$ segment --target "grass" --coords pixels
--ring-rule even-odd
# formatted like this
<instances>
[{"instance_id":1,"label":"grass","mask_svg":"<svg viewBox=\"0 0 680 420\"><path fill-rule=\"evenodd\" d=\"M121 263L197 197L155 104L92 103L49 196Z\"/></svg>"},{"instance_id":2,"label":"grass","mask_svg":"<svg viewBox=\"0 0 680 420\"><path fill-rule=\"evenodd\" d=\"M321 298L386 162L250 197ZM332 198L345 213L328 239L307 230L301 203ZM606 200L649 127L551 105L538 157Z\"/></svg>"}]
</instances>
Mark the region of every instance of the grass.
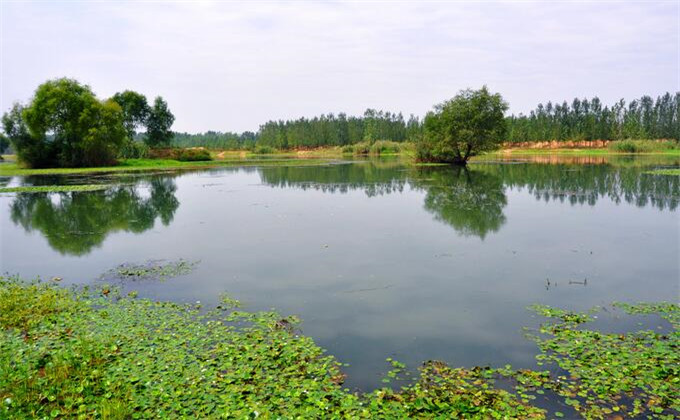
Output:
<instances>
[{"instance_id":1,"label":"grass","mask_svg":"<svg viewBox=\"0 0 680 420\"><path fill-rule=\"evenodd\" d=\"M0 370L0 418L258 418L539 418L565 416L561 411L549 412L534 405L535 399L548 393L562 398L567 408L587 418L645 415L655 418L675 418L680 412L678 331L680 312L675 304L618 305L620 309L630 313L659 315L670 321L672 332L640 331L628 334L605 334L583 328L593 315L540 306L532 310L549 319L533 337L542 352L538 363L555 364L568 371L514 370L510 367L461 369L435 361L425 362L415 380L397 390L385 387L366 394L354 393L342 387L341 365L308 338L296 332L297 319L270 312L249 313L237 309L239 303L226 297L218 307L206 310L194 305L181 305L122 296L114 290L66 290L53 283L30 282L0 276L0 366L8 368ZM404 364L388 359L391 368L384 381L407 377ZM508 385L502 389L495 384L499 379Z\"/></svg>"},{"instance_id":2,"label":"grass","mask_svg":"<svg viewBox=\"0 0 680 420\"><path fill-rule=\"evenodd\" d=\"M23 168L16 163L8 163L0 165L0 176L19 176L38 175L71 174L102 173L128 171L151 171L208 168L242 166L257 166L304 165L315 165L329 163L329 159L298 159L281 158L277 159L243 159L189 162L166 159L122 159L119 165L106 167L80 168L47 168L37 169Z\"/></svg>"},{"instance_id":3,"label":"grass","mask_svg":"<svg viewBox=\"0 0 680 420\"><path fill-rule=\"evenodd\" d=\"M668 140L661 141L639 140L634 140L630 139L628 140L623 140L611 142L608 146L608 149L614 152L625 153L676 153L680 154L680 144L678 141Z\"/></svg>"},{"instance_id":4,"label":"grass","mask_svg":"<svg viewBox=\"0 0 680 420\"><path fill-rule=\"evenodd\" d=\"M107 189L112 185L109 184L85 184L81 185L57 185L35 186L7 187L0 187L0 193L28 193L51 192L65 192L88 191L95 191Z\"/></svg>"}]
</instances>

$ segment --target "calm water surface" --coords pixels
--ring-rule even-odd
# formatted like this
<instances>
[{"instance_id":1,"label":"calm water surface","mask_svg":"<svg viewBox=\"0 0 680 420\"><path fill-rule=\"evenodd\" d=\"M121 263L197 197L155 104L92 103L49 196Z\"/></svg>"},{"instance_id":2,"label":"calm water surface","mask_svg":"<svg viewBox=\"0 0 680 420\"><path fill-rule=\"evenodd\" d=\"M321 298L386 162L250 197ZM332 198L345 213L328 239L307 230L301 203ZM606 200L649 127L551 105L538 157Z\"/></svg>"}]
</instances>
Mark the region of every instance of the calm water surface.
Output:
<instances>
[{"instance_id":1,"label":"calm water surface","mask_svg":"<svg viewBox=\"0 0 680 420\"><path fill-rule=\"evenodd\" d=\"M218 169L178 174L122 176L0 178L0 185L111 182L120 183L106 191L53 194L0 194L0 269L27 277L63 277L63 283L91 283L117 264L158 259L201 260L195 272L163 282L138 282L130 286L148 297L185 302L215 303L223 291L242 301L248 311L274 308L284 315L295 314L302 318L301 330L345 364L349 386L366 390L379 385L388 356L414 367L429 359L444 360L455 366L493 365L534 366L535 344L525 339L522 327L538 324L526 306L536 303L579 309L621 301L678 301L680 274L680 177L643 174L652 167L678 167L678 160L660 162L633 158L611 163L511 162L474 164L467 170L437 167L417 169L388 161L343 163L322 166ZM602 315L604 328L627 328L636 326L610 312Z\"/></svg>"}]
</instances>

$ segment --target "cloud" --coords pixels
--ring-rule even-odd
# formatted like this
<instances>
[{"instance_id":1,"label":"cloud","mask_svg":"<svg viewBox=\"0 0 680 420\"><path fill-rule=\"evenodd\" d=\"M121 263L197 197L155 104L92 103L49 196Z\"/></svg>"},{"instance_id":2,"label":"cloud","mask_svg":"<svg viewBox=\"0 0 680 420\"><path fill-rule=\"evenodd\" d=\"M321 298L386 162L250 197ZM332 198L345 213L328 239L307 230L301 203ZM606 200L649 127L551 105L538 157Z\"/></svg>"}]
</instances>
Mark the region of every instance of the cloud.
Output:
<instances>
[{"instance_id":1,"label":"cloud","mask_svg":"<svg viewBox=\"0 0 680 420\"><path fill-rule=\"evenodd\" d=\"M357 114L370 107L422 115L434 104L465 88L487 84L508 98L512 112L526 112L542 101L597 95L606 102L678 89L678 4L668 2L220 2L2 2L1 30L2 64L2 110L7 109L14 100L26 101L37 85L50 77L71 76L91 85L101 97L126 88L166 97L177 117L175 128L182 131L227 130L254 130L266 120L342 111Z\"/></svg>"}]
</instances>

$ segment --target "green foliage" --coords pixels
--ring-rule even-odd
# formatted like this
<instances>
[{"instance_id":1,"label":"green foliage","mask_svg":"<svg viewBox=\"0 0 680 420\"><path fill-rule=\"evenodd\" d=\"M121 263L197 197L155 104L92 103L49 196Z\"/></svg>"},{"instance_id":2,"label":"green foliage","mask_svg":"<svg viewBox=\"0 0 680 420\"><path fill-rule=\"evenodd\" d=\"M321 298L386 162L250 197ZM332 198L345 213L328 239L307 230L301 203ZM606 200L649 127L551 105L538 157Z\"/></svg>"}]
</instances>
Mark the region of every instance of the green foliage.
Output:
<instances>
[{"instance_id":1,"label":"green foliage","mask_svg":"<svg viewBox=\"0 0 680 420\"><path fill-rule=\"evenodd\" d=\"M147 129L144 141L151 147L169 146L174 134L171 130L171 127L175 119L174 115L170 112L167 103L161 96L155 98L153 105L149 111L148 117L146 123Z\"/></svg>"},{"instance_id":2,"label":"green foliage","mask_svg":"<svg viewBox=\"0 0 680 420\"><path fill-rule=\"evenodd\" d=\"M56 148L54 143L45 141L31 135L23 116L24 108L21 104L15 103L10 110L2 115L2 121L3 131L15 150L20 161L28 163L36 167L42 167L49 166L56 158Z\"/></svg>"},{"instance_id":3,"label":"green foliage","mask_svg":"<svg viewBox=\"0 0 680 420\"><path fill-rule=\"evenodd\" d=\"M187 162L210 161L212 158L208 150L201 148L181 149L183 148L154 148L149 150L149 157L156 159L171 159L180 162Z\"/></svg>"},{"instance_id":4,"label":"green foliage","mask_svg":"<svg viewBox=\"0 0 680 420\"><path fill-rule=\"evenodd\" d=\"M397 142L412 141L419 136L421 129L420 121L413 115L406 121L401 113L386 112L367 109L363 116L348 116L344 113L323 115L318 117L284 121L269 121L261 125L256 137L258 145L270 146L282 150L294 148L314 148L324 146L343 146L366 142L370 144L378 140L389 140Z\"/></svg>"},{"instance_id":5,"label":"green foliage","mask_svg":"<svg viewBox=\"0 0 680 420\"><path fill-rule=\"evenodd\" d=\"M470 157L498 148L505 137L506 127L504 113L509 107L500 94L491 94L485 86L478 90L463 90L452 99L436 106L434 110L427 114L424 121L424 135L417 148L417 159L421 162L441 162L461 164L465 164Z\"/></svg>"},{"instance_id":6,"label":"green foliage","mask_svg":"<svg viewBox=\"0 0 680 420\"><path fill-rule=\"evenodd\" d=\"M614 304L631 314L656 314L670 321L673 329L668 333L645 330L623 334L615 333L607 334L586 329L581 325L592 320L594 311L589 314L572 312L540 306L534 308L539 314L557 320L543 325L538 331L541 335L532 336L544 354L537 356L540 364L556 364L568 374L545 377L533 385L553 391L564 397L567 404L586 418L607 418L615 413L625 417L649 416L655 418L676 418L680 413L680 372L679 333L680 308L677 304L661 303L657 304Z\"/></svg>"},{"instance_id":7,"label":"green foliage","mask_svg":"<svg viewBox=\"0 0 680 420\"><path fill-rule=\"evenodd\" d=\"M150 112L150 108L144 95L130 90L125 90L125 91L117 93L111 99L120 105L123 113L123 122L127 135L128 139L134 139L138 127L146 125Z\"/></svg>"},{"instance_id":8,"label":"green foliage","mask_svg":"<svg viewBox=\"0 0 680 420\"><path fill-rule=\"evenodd\" d=\"M180 276L190 273L198 263L198 261L187 261L179 258L179 260L166 262L161 260L153 260L140 264L134 264L128 263L122 264L104 274L103 277L109 279L138 281L139 280L158 280L163 281L169 278Z\"/></svg>"},{"instance_id":9,"label":"green foliage","mask_svg":"<svg viewBox=\"0 0 680 420\"><path fill-rule=\"evenodd\" d=\"M119 157L125 159L141 159L149 157L149 147L145 143L127 138L123 144L119 153Z\"/></svg>"},{"instance_id":10,"label":"green foliage","mask_svg":"<svg viewBox=\"0 0 680 420\"><path fill-rule=\"evenodd\" d=\"M80 142L81 153L79 157L73 157L63 166L98 166L116 163L118 153L126 138L124 128L122 124L122 113L119 105L111 100L106 100L99 106L91 108L85 118L89 118L88 128L86 133Z\"/></svg>"},{"instance_id":11,"label":"green foliage","mask_svg":"<svg viewBox=\"0 0 680 420\"><path fill-rule=\"evenodd\" d=\"M172 159L159 159L155 158L139 159L125 159L115 166L110 166L87 168L56 168L30 169L22 168L13 162L0 165L0 176L17 176L59 174L83 174L138 171L170 171L175 170L220 167L252 167L291 166L312 166L330 163L329 159L322 158L296 159L287 157L275 159L271 158L250 158L193 162L182 162Z\"/></svg>"},{"instance_id":12,"label":"green foliage","mask_svg":"<svg viewBox=\"0 0 680 420\"><path fill-rule=\"evenodd\" d=\"M67 290L54 287L48 284L39 282L30 282L26 283L0 278L0 327L7 329L11 328L27 332L49 319L56 314L78 310L78 305L72 305L70 301L70 294Z\"/></svg>"},{"instance_id":13,"label":"green foliage","mask_svg":"<svg viewBox=\"0 0 680 420\"><path fill-rule=\"evenodd\" d=\"M627 140L621 140L612 142L608 146L609 150L622 153L648 153L660 151L680 149L680 142L670 140L666 141L634 140L629 139Z\"/></svg>"},{"instance_id":14,"label":"green foliage","mask_svg":"<svg viewBox=\"0 0 680 420\"><path fill-rule=\"evenodd\" d=\"M373 155L380 155L397 154L401 152L403 144L398 142L383 140L379 140L372 144L370 147L369 153Z\"/></svg>"},{"instance_id":15,"label":"green foliage","mask_svg":"<svg viewBox=\"0 0 680 420\"><path fill-rule=\"evenodd\" d=\"M212 160L212 158L209 151L205 149L177 149L177 152L174 158L179 161L193 162L198 161L208 161Z\"/></svg>"},{"instance_id":16,"label":"green foliage","mask_svg":"<svg viewBox=\"0 0 680 420\"><path fill-rule=\"evenodd\" d=\"M75 166L93 166L114 163L119 148L126 136L122 123L122 111L116 103L111 101L100 102L95 97L90 88L71 79L62 78L48 81L38 87L30 104L24 108L17 104L3 116L3 129L23 163L32 167Z\"/></svg>"},{"instance_id":17,"label":"green foliage","mask_svg":"<svg viewBox=\"0 0 680 420\"><path fill-rule=\"evenodd\" d=\"M371 144L368 142L361 142L353 145L352 146L352 151L354 155L368 155L370 152L371 148Z\"/></svg>"},{"instance_id":18,"label":"green foliage","mask_svg":"<svg viewBox=\"0 0 680 420\"><path fill-rule=\"evenodd\" d=\"M346 146L342 146L341 151L342 154L353 154L354 152L354 146L352 145L344 145Z\"/></svg>"},{"instance_id":19,"label":"green foliage","mask_svg":"<svg viewBox=\"0 0 680 420\"><path fill-rule=\"evenodd\" d=\"M256 146L253 152L256 154L272 154L276 152L276 151L273 147L267 146L259 145L257 146Z\"/></svg>"},{"instance_id":20,"label":"green foliage","mask_svg":"<svg viewBox=\"0 0 680 420\"><path fill-rule=\"evenodd\" d=\"M398 154L407 149L406 143L383 140L379 140L372 143L367 141L345 146L341 149L343 154L353 154L359 156L369 155L378 156L383 155Z\"/></svg>"},{"instance_id":21,"label":"green foliage","mask_svg":"<svg viewBox=\"0 0 680 420\"><path fill-rule=\"evenodd\" d=\"M2 118L3 134L0 140L9 140L23 164L33 168L101 166L116 164L116 157L141 158L146 156L147 150L134 142L137 128L143 126L147 128L146 141L153 146L169 144L174 134L170 131L174 118L165 101L159 97L154 101L153 107L149 107L144 96L132 91L117 92L111 100L99 101L89 87L72 79L62 78L47 81L38 87L31 102L25 107L16 103ZM7 146L0 143L0 149L4 150Z\"/></svg>"},{"instance_id":22,"label":"green foliage","mask_svg":"<svg viewBox=\"0 0 680 420\"><path fill-rule=\"evenodd\" d=\"M97 418L165 418L169 417L234 418L263 417L310 418L333 417L358 418L391 418L465 415L471 418L501 417L506 415L539 417L542 411L518 401L511 393L493 388L490 382L465 370L452 370L434 363L423 369L423 380L399 393L384 389L365 396L351 394L340 388L343 378L337 362L308 338L295 334L294 327L298 321L294 317L284 318L272 312L249 313L231 310L235 302L227 299L217 308L202 315L196 307L121 297L107 288L98 293L68 292L47 284L25 285L14 279L2 279L0 283L2 316L0 320L0 364L13 368L0 370L0 413L11 418L72 417ZM6 309L25 308L17 312Z\"/></svg>"},{"instance_id":23,"label":"green foliage","mask_svg":"<svg viewBox=\"0 0 680 420\"><path fill-rule=\"evenodd\" d=\"M23 110L22 114L34 143L28 145L14 144L20 159L30 166L94 166L114 163L119 148L126 136L122 122L122 111L116 103L111 101L99 102L89 87L71 79L62 78L48 81L38 87L30 104ZM27 160L36 153L39 157L34 161Z\"/></svg>"},{"instance_id":24,"label":"green foliage","mask_svg":"<svg viewBox=\"0 0 680 420\"><path fill-rule=\"evenodd\" d=\"M187 133L175 133L171 143L172 146L185 148L192 147L202 147L219 150L249 150L255 147L256 134L252 132L247 131L240 134L229 132L221 133L223 132L208 131L204 133L191 134Z\"/></svg>"},{"instance_id":25,"label":"green foliage","mask_svg":"<svg viewBox=\"0 0 680 420\"><path fill-rule=\"evenodd\" d=\"M679 361L677 321L668 335L646 330L627 334L605 334L582 327L591 316L544 307L535 310L557 320L543 325L535 339L542 351L538 363L557 363L564 371L513 370L509 367L460 369L435 361L425 362L416 381L397 390L382 388L367 394L352 394L341 387L344 376L337 361L307 338L294 332L298 319L269 312L248 313L236 310L240 303L225 296L215 309L205 311L195 305L178 305L120 296L115 289L68 291L50 283L27 283L15 278L0 278L0 365L10 369L0 369L0 417L7 418L165 418L188 417L213 418L467 418L545 418L548 412L531 404L537 395L559 395L577 413L587 418L608 418L615 414L669 419L679 415ZM618 305L628 313L657 314L676 321L680 312L676 304ZM405 372L404 364L388 359L392 366L387 377L397 379ZM502 389L495 384L498 379L507 384ZM553 417L564 417L562 412L554 412Z\"/></svg>"}]
</instances>

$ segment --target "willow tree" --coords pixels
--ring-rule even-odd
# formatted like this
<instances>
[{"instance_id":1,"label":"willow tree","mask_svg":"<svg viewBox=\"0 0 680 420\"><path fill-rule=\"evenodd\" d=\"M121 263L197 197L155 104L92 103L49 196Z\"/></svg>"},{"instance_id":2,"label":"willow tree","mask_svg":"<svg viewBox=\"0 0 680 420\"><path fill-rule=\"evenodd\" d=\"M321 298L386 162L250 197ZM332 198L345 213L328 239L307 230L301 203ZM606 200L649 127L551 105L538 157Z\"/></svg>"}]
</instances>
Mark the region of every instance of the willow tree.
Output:
<instances>
[{"instance_id":1,"label":"willow tree","mask_svg":"<svg viewBox=\"0 0 680 420\"><path fill-rule=\"evenodd\" d=\"M55 167L98 166L114 163L125 136L122 111L119 105L111 100L101 101L96 98L90 87L72 79L60 78L45 82L36 89L33 99L26 107L16 104L2 119L3 130L11 142L19 158L23 163L32 167Z\"/></svg>"},{"instance_id":2,"label":"willow tree","mask_svg":"<svg viewBox=\"0 0 680 420\"><path fill-rule=\"evenodd\" d=\"M509 107L500 94L491 94L487 87L483 86L480 90L467 89L459 92L454 98L435 106L434 110L427 114L424 121L424 134L417 147L417 157L420 162L438 162L465 165L470 158L483 152L493 150L499 147L505 137L506 131L506 124L504 113Z\"/></svg>"}]
</instances>

